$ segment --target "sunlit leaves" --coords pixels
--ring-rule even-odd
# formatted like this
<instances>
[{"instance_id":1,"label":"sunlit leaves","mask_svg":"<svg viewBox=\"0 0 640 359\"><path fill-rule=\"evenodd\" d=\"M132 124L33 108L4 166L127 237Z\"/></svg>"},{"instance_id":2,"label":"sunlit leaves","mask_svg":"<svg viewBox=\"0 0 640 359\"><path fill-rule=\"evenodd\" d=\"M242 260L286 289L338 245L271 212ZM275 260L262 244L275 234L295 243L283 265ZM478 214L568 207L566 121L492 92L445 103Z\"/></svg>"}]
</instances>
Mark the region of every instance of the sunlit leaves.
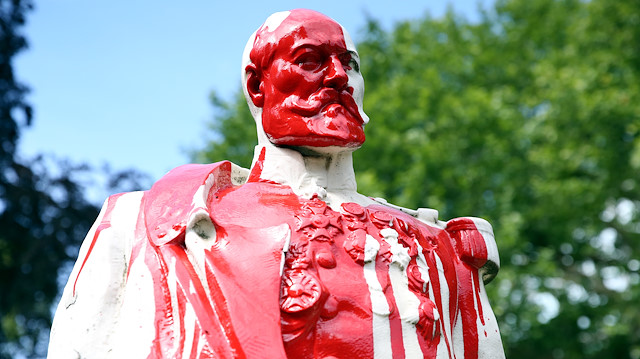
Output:
<instances>
[{"instance_id":1,"label":"sunlit leaves","mask_svg":"<svg viewBox=\"0 0 640 359\"><path fill-rule=\"evenodd\" d=\"M494 295L494 306L502 324L508 356L581 358L626 353L620 357L629 357L634 349L630 344L639 341L638 327L629 320L612 321L616 313L639 302L636 274L624 266L638 256L638 162L640 111L638 67L639 42L637 20L640 8L631 1L535 1L500 1L481 23L471 24L450 14L442 19L425 19L398 24L392 32L366 37L359 47L363 63L367 89L364 106L371 118L367 144L356 156L356 172L366 175L359 188L364 192L383 188L388 200L408 207L429 206L440 210L443 218L465 215L484 216L494 224L504 266L495 285L488 286ZM581 339L569 343L562 336ZM612 212L606 222L601 215Z\"/></svg>"},{"instance_id":2,"label":"sunlit leaves","mask_svg":"<svg viewBox=\"0 0 640 359\"><path fill-rule=\"evenodd\" d=\"M366 86L365 110L372 120L366 129L367 142L353 157L361 193L384 197L395 204L411 207L431 207L439 210L442 219L468 215L486 217L494 226L502 263L501 273L488 288L494 309L500 322L508 358L640 358L640 261L640 21L640 2L633 0L498 0L479 23L470 23L450 12L440 20L428 17L400 23L387 32L372 18L361 35L358 47ZM224 148L247 149L253 146L239 123L252 127L243 99L238 97L214 123L219 137L213 161L232 157Z\"/></svg>"}]
</instances>

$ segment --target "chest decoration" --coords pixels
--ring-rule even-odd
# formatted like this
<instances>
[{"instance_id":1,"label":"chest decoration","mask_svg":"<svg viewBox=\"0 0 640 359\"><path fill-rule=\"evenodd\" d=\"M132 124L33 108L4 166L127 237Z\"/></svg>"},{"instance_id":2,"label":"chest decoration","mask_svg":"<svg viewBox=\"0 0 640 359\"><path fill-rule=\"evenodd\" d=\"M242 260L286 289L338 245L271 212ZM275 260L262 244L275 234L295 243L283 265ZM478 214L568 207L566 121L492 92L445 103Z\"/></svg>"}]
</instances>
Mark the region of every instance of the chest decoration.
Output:
<instances>
[{"instance_id":1,"label":"chest decoration","mask_svg":"<svg viewBox=\"0 0 640 359\"><path fill-rule=\"evenodd\" d=\"M294 216L291 239L285 259L280 294L280 303L285 341L287 328L295 328L298 333L304 332L297 323L307 322L305 326L311 331L318 319L329 320L336 316L339 309L354 312L372 310L372 315L401 317L415 327L425 340L430 340L438 334L439 315L436 306L429 296L434 291L430 287L428 258L437 245L436 237L426 226L407 216L396 215L377 207L364 207L355 203L343 203L339 212L331 209L325 202L315 198L304 202ZM371 294L359 304L351 298L348 304L341 299L340 293L349 290L341 287L356 286L355 279L353 283L336 273L366 273L368 269L377 278L375 287L368 283L368 290ZM394 277L405 282L404 288L410 291L411 305L404 305L393 298ZM418 308L411 313L403 313L403 307ZM382 304L376 305L376 294Z\"/></svg>"}]
</instances>

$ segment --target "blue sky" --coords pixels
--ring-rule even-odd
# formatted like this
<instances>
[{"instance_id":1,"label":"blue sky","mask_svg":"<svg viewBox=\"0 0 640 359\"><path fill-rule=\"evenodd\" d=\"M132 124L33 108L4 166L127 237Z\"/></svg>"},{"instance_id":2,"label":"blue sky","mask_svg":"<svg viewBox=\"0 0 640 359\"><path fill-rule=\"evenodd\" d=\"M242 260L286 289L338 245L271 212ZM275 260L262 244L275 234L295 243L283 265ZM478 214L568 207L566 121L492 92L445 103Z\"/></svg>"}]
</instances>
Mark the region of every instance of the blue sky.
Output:
<instances>
[{"instance_id":1,"label":"blue sky","mask_svg":"<svg viewBox=\"0 0 640 359\"><path fill-rule=\"evenodd\" d=\"M273 0L256 2L191 0L182 2L157 0L47 0L37 2L24 30L31 46L14 61L18 78L32 89L27 99L35 109L34 125L23 132L19 149L23 156L30 157L38 153L52 154L79 163L83 162L99 167L106 163L115 169L136 168L156 179L172 168L189 162L188 151L201 148L205 144L207 124L214 115L208 97L212 89L227 99L240 88L240 58L247 38L272 12L295 8L306 7L322 12L335 19L348 29L357 44L359 31L365 23L365 12L379 20L389 30L396 21L421 17L427 12L436 17L443 15L449 3L445 1L342 1L326 0L317 2ZM457 0L450 3L455 11L472 19L477 18L477 7L492 4L493 0Z\"/></svg>"}]
</instances>

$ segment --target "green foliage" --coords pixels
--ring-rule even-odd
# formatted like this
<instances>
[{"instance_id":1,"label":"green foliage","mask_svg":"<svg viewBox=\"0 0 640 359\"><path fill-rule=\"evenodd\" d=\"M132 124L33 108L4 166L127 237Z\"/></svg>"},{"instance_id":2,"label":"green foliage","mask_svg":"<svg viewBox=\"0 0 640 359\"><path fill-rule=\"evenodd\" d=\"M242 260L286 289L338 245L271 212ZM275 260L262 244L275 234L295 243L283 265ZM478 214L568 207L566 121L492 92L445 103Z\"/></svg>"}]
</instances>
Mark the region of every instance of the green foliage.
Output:
<instances>
[{"instance_id":1,"label":"green foliage","mask_svg":"<svg viewBox=\"0 0 640 359\"><path fill-rule=\"evenodd\" d=\"M216 116L216 120L210 126L210 130L213 135L211 139L204 149L194 154L194 160L198 162L215 162L224 160L228 160L243 167L248 168L251 164L253 156L254 148L257 143L257 137L255 129L255 123L246 103L243 93L239 91L232 102L226 102L213 92L210 97L215 110L219 112Z\"/></svg>"},{"instance_id":2,"label":"green foliage","mask_svg":"<svg viewBox=\"0 0 640 359\"><path fill-rule=\"evenodd\" d=\"M636 0L501 0L475 24L448 12L445 18L400 22L388 33L371 19L358 46L366 83L365 109L371 118L364 147L354 154L360 193L386 197L390 202L409 207L427 206L438 209L442 219L468 215L484 217L493 223L503 264L501 272L488 289L501 329L508 358L640 358L640 182L640 3ZM212 128L219 138L200 159L209 161L238 158L238 149L250 156L254 141L245 133L251 122L241 95L233 103L215 104L225 109Z\"/></svg>"}]
</instances>

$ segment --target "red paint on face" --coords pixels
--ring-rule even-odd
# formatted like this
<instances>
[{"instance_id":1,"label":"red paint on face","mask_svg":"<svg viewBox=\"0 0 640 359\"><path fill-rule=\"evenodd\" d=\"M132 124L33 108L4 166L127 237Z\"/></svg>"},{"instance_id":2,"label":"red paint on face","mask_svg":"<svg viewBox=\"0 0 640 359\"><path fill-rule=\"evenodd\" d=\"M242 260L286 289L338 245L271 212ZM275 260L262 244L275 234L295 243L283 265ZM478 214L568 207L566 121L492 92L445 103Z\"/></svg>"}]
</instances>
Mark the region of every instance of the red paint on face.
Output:
<instances>
[{"instance_id":1,"label":"red paint on face","mask_svg":"<svg viewBox=\"0 0 640 359\"><path fill-rule=\"evenodd\" d=\"M347 48L342 30L339 24L324 15L308 10L295 10L271 33L264 27L258 31L251 55L252 62L259 65L262 78L260 89L264 96L262 119L263 128L270 141L276 145L324 147L328 146L355 147L361 146L365 139L363 126L364 122L353 96L354 89L348 85L350 72L358 70L358 64ZM362 81L361 75L357 74L357 80Z\"/></svg>"}]
</instances>

